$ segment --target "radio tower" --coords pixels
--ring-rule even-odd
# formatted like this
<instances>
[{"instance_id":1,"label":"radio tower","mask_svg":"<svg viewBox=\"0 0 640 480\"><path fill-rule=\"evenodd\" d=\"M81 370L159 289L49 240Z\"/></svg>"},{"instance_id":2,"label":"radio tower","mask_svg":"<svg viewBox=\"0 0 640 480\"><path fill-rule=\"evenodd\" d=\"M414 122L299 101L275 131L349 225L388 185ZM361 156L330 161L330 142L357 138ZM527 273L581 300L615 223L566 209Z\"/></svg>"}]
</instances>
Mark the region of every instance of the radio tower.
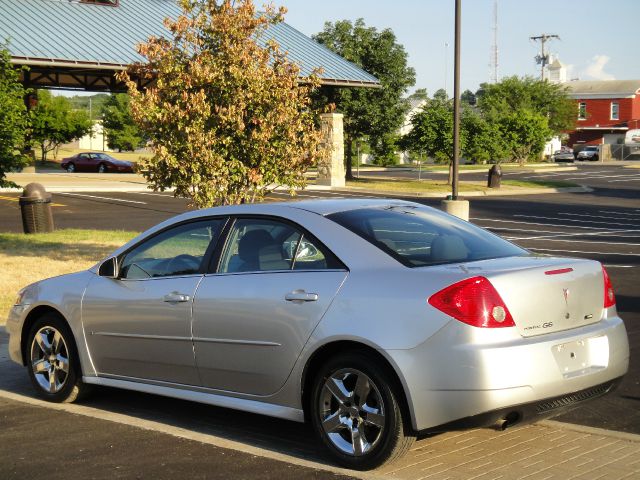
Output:
<instances>
[{"instance_id":1,"label":"radio tower","mask_svg":"<svg viewBox=\"0 0 640 480\"><path fill-rule=\"evenodd\" d=\"M493 13L493 42L491 47L490 62L490 83L498 83L498 0L494 0Z\"/></svg>"}]
</instances>

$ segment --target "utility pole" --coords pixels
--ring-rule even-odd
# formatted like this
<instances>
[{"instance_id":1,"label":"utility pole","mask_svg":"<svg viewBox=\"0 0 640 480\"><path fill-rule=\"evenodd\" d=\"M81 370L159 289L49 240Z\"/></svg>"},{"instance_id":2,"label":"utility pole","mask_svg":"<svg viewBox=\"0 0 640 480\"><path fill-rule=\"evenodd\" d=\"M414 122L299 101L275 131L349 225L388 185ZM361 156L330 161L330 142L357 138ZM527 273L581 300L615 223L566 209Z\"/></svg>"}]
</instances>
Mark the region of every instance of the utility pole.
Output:
<instances>
[{"instance_id":1,"label":"utility pole","mask_svg":"<svg viewBox=\"0 0 640 480\"><path fill-rule=\"evenodd\" d=\"M455 0L455 33L454 56L454 110L453 114L454 118L453 139L453 167L452 190L452 200L458 200L458 178L460 146L459 136L460 128L460 51L461 29L461 0Z\"/></svg>"},{"instance_id":2,"label":"utility pole","mask_svg":"<svg viewBox=\"0 0 640 480\"><path fill-rule=\"evenodd\" d=\"M530 37L530 40L536 41L540 41L541 45L541 53L535 57L536 63L541 65L541 80L544 80L544 70L545 66L549 63L549 55L545 51L545 43L552 39L560 39L559 35L551 34L543 34L542 35Z\"/></svg>"},{"instance_id":3,"label":"utility pole","mask_svg":"<svg viewBox=\"0 0 640 480\"><path fill-rule=\"evenodd\" d=\"M490 63L490 83L498 83L498 0L494 0L493 15L493 42L491 50Z\"/></svg>"}]
</instances>

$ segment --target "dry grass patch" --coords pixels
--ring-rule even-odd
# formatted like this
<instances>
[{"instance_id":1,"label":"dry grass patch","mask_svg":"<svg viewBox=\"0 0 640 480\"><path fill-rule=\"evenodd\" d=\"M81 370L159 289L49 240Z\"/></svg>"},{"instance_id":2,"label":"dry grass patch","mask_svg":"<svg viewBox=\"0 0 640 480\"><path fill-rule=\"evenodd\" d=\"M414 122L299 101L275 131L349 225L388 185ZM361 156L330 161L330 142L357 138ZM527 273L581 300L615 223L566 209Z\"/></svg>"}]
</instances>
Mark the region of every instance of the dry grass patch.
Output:
<instances>
[{"instance_id":1,"label":"dry grass patch","mask_svg":"<svg viewBox=\"0 0 640 480\"><path fill-rule=\"evenodd\" d=\"M46 278L87 269L109 253L135 236L137 232L117 231L77 230L59 230L53 233L29 235L21 234L0 233L0 324L4 324L10 307L12 306L19 289L31 283Z\"/></svg>"}]
</instances>

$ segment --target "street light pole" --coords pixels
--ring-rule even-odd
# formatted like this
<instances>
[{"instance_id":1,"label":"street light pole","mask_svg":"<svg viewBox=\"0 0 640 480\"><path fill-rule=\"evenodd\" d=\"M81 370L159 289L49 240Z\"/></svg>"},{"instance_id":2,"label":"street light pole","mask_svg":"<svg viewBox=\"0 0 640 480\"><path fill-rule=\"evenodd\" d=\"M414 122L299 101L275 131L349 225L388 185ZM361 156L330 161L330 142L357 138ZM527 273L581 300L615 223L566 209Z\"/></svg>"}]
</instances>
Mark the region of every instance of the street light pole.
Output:
<instances>
[{"instance_id":1,"label":"street light pole","mask_svg":"<svg viewBox=\"0 0 640 480\"><path fill-rule=\"evenodd\" d=\"M461 0L455 0L455 32L454 55L454 107L453 152L452 199L457 201L458 195L459 153L459 147L460 141L459 137L460 131L460 58L461 4Z\"/></svg>"}]
</instances>

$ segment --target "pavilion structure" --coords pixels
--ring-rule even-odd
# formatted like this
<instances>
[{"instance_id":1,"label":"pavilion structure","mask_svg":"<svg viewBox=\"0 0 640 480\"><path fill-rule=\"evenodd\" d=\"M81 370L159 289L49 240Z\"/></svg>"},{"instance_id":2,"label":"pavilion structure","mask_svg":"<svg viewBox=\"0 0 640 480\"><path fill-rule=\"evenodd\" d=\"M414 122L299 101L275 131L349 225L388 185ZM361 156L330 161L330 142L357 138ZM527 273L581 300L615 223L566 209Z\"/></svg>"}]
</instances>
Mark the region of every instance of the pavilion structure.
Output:
<instances>
[{"instance_id":1,"label":"pavilion structure","mask_svg":"<svg viewBox=\"0 0 640 480\"><path fill-rule=\"evenodd\" d=\"M136 46L152 36L161 37L169 34L163 23L165 18L176 18L181 11L175 0L3 0L0 4L0 39L5 39L13 65L29 67L21 71L21 80L25 87L36 89L56 89L98 92L126 92L126 86L117 80L115 75L133 63L146 61L136 50ZM320 80L323 85L345 87L380 87L379 80L285 23L280 23L269 28L260 42L275 40L294 62L300 66L302 76L306 76L316 69L321 68ZM342 114L322 115L323 130L333 152L326 165L320 165L318 183L337 186L344 184ZM142 90L146 88L153 79L134 79Z\"/></svg>"}]
</instances>

